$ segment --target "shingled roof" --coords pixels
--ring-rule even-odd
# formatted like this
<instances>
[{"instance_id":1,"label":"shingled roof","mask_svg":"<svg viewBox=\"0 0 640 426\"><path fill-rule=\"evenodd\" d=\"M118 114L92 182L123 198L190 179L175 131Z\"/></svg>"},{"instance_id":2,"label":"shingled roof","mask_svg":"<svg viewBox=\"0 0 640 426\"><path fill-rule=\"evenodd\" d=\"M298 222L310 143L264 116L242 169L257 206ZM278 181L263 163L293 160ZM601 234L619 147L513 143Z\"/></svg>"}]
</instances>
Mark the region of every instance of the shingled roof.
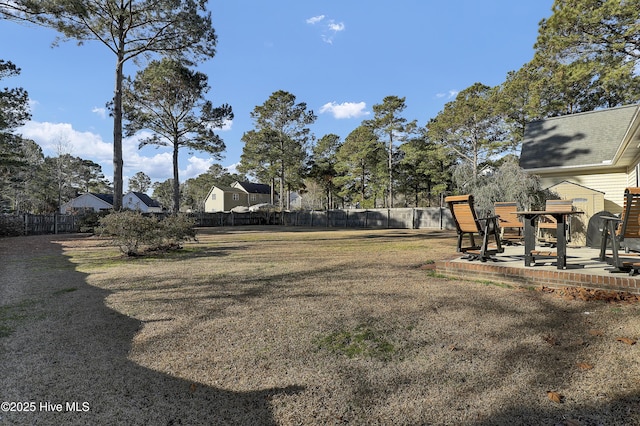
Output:
<instances>
[{"instance_id":1,"label":"shingled roof","mask_svg":"<svg viewBox=\"0 0 640 426\"><path fill-rule=\"evenodd\" d=\"M608 166L615 165L622 166L631 160L635 153L624 155L630 142L638 139L638 104L564 116L532 122L526 126L520 159L520 166L525 169L564 168ZM631 147L637 148L638 142Z\"/></svg>"},{"instance_id":2,"label":"shingled roof","mask_svg":"<svg viewBox=\"0 0 640 426\"><path fill-rule=\"evenodd\" d=\"M217 188L223 191L224 192L233 193L237 193L242 194L246 192L239 188L230 187L228 186L214 185L211 190Z\"/></svg>"},{"instance_id":3,"label":"shingled roof","mask_svg":"<svg viewBox=\"0 0 640 426\"><path fill-rule=\"evenodd\" d=\"M252 194L271 194L271 188L269 185L257 183L245 182L236 182L236 186L241 188L246 192Z\"/></svg>"},{"instance_id":4,"label":"shingled roof","mask_svg":"<svg viewBox=\"0 0 640 426\"><path fill-rule=\"evenodd\" d=\"M111 205L113 205L113 194L97 193L89 193L92 195L107 203Z\"/></svg>"},{"instance_id":5,"label":"shingled roof","mask_svg":"<svg viewBox=\"0 0 640 426\"><path fill-rule=\"evenodd\" d=\"M134 192L132 191L143 203L149 207L161 207L161 204L157 201L153 199L145 193L139 192Z\"/></svg>"}]
</instances>

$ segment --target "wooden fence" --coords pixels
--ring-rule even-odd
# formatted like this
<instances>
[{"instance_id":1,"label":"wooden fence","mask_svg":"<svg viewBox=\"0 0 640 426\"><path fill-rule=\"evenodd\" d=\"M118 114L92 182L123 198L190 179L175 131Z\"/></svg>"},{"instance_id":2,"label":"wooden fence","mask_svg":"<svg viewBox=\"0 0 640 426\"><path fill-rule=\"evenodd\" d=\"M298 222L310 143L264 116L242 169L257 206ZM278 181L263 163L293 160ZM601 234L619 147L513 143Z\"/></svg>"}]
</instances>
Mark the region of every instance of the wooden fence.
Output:
<instances>
[{"instance_id":1,"label":"wooden fence","mask_svg":"<svg viewBox=\"0 0 640 426\"><path fill-rule=\"evenodd\" d=\"M249 212L245 213L227 212L205 213L192 213L188 215L194 219L197 227L235 226L250 225L271 225L279 223L279 213L275 212L265 212L260 211L256 212Z\"/></svg>"},{"instance_id":2,"label":"wooden fence","mask_svg":"<svg viewBox=\"0 0 640 426\"><path fill-rule=\"evenodd\" d=\"M451 213L447 208L432 207L432 208L354 209L314 210L302 210L278 212L259 212L240 213L228 212L206 213L194 213L190 215L196 222L196 226L203 227L253 225L274 225L341 228L379 228L424 229L454 229L455 227Z\"/></svg>"},{"instance_id":3,"label":"wooden fence","mask_svg":"<svg viewBox=\"0 0 640 426\"><path fill-rule=\"evenodd\" d=\"M36 235L47 234L70 233L78 232L79 228L79 217L73 215L51 214L42 215L26 214L20 215L4 215L0 216L0 235L8 236L17 235Z\"/></svg>"},{"instance_id":4,"label":"wooden fence","mask_svg":"<svg viewBox=\"0 0 640 426\"><path fill-rule=\"evenodd\" d=\"M455 227L451 213L447 208L432 207L428 208L397 208L375 209L359 209L312 211L306 210L286 212L282 212L282 224L292 226L331 227L350 228L389 228L412 229L454 229Z\"/></svg>"},{"instance_id":5,"label":"wooden fence","mask_svg":"<svg viewBox=\"0 0 640 426\"><path fill-rule=\"evenodd\" d=\"M277 212L265 212L261 211L245 213L226 212L210 213L194 213L190 214L198 227L236 226L249 225L274 225L343 228L393 228L416 229L454 229L452 216L448 209L435 207L431 208L360 209L344 210L328 210L316 211L308 210ZM25 214L21 215L0 215L0 236L55 234L80 232L81 216L54 214L42 215Z\"/></svg>"}]
</instances>

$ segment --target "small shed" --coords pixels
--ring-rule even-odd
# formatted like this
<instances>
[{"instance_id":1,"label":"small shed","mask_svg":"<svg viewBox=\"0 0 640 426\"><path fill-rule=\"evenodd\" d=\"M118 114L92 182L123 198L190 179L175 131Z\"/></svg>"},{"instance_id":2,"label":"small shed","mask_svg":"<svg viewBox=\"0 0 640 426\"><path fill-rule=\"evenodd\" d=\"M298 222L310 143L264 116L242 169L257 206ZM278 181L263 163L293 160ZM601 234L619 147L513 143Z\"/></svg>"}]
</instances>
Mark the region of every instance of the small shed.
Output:
<instances>
[{"instance_id":1,"label":"small shed","mask_svg":"<svg viewBox=\"0 0 640 426\"><path fill-rule=\"evenodd\" d=\"M565 180L548 188L548 190L558 195L561 199L572 200L575 211L576 210L584 211L584 215L576 215L571 218L571 245L582 246L586 245L586 235L590 218L597 213L604 210L604 199L605 193L570 181Z\"/></svg>"}]
</instances>

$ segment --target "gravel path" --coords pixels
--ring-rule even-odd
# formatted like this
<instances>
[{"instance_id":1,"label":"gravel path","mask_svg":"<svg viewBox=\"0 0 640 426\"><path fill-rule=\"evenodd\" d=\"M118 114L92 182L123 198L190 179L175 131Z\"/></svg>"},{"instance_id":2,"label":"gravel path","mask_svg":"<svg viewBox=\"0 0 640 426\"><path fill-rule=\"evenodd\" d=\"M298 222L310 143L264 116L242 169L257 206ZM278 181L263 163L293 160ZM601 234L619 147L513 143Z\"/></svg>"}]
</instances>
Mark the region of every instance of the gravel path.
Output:
<instances>
[{"instance_id":1,"label":"gravel path","mask_svg":"<svg viewBox=\"0 0 640 426\"><path fill-rule=\"evenodd\" d=\"M57 241L81 237L77 236L32 236L34 237L0 239L0 351L0 400L9 404L3 404L0 419L2 425L93 425L252 424L275 424L269 409L269 400L274 394L293 393L298 389L266 389L262 391L238 393L200 386L144 368L127 359L134 334L142 327L142 323L105 307L106 291L86 284L84 274L76 272L73 265L66 260Z\"/></svg>"}]
</instances>

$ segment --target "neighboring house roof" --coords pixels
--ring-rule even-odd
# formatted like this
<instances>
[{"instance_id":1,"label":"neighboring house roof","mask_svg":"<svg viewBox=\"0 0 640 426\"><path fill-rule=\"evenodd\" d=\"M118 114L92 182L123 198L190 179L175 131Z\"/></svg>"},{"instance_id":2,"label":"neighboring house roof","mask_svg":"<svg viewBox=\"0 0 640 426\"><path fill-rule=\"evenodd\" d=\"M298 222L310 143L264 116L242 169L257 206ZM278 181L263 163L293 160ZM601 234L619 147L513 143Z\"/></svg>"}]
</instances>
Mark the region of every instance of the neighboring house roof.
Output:
<instances>
[{"instance_id":1,"label":"neighboring house roof","mask_svg":"<svg viewBox=\"0 0 640 426\"><path fill-rule=\"evenodd\" d=\"M243 190L248 193L255 194L271 194L271 188L269 185L256 183L246 182L236 182L235 185Z\"/></svg>"},{"instance_id":2,"label":"neighboring house roof","mask_svg":"<svg viewBox=\"0 0 640 426\"><path fill-rule=\"evenodd\" d=\"M151 197L144 193L138 192L131 192L142 202L147 206L150 207L156 207L160 208L161 204L157 201L151 198Z\"/></svg>"},{"instance_id":3,"label":"neighboring house roof","mask_svg":"<svg viewBox=\"0 0 640 426\"><path fill-rule=\"evenodd\" d=\"M108 209L113 207L113 196L109 194L88 193L84 193L64 203L60 207L60 211L63 213L69 210L90 208L95 209Z\"/></svg>"},{"instance_id":4,"label":"neighboring house roof","mask_svg":"<svg viewBox=\"0 0 640 426\"><path fill-rule=\"evenodd\" d=\"M113 195L111 194L91 193L89 193L89 194L94 196L111 205L113 205Z\"/></svg>"},{"instance_id":5,"label":"neighboring house roof","mask_svg":"<svg viewBox=\"0 0 640 426\"><path fill-rule=\"evenodd\" d=\"M223 192L234 193L242 193L246 192L241 189L225 186L214 185L213 189L217 188L223 191Z\"/></svg>"},{"instance_id":6,"label":"neighboring house roof","mask_svg":"<svg viewBox=\"0 0 640 426\"><path fill-rule=\"evenodd\" d=\"M636 149L640 143L638 105L631 105L621 107L556 117L532 122L526 125L519 165L525 169L549 169L586 167L591 168L597 167L606 168L613 166L629 166L637 153Z\"/></svg>"}]
</instances>

